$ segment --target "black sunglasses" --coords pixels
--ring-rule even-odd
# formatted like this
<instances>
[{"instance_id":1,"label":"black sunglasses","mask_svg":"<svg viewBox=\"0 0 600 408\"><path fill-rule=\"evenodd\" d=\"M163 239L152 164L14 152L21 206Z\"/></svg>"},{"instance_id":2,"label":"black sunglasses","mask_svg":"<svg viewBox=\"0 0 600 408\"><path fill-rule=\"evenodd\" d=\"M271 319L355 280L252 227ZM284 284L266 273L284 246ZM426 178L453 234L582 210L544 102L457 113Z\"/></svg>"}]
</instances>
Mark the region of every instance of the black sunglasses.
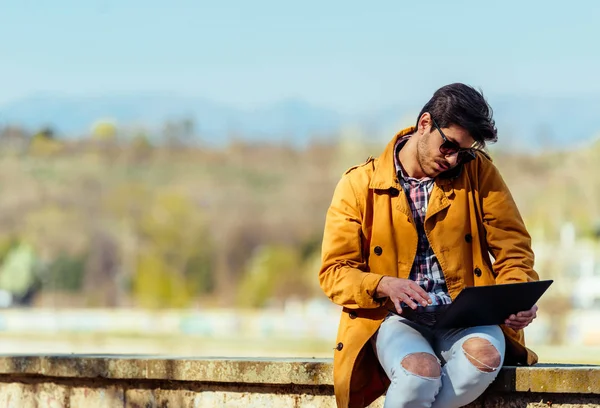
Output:
<instances>
[{"instance_id":1,"label":"black sunglasses","mask_svg":"<svg viewBox=\"0 0 600 408\"><path fill-rule=\"evenodd\" d=\"M448 139L437 124L435 120L430 116L433 124L440 134L443 140L443 142L439 149L441 153L445 156L451 156L457 153L457 161L461 163L466 163L476 158L475 148L462 148L456 143Z\"/></svg>"}]
</instances>

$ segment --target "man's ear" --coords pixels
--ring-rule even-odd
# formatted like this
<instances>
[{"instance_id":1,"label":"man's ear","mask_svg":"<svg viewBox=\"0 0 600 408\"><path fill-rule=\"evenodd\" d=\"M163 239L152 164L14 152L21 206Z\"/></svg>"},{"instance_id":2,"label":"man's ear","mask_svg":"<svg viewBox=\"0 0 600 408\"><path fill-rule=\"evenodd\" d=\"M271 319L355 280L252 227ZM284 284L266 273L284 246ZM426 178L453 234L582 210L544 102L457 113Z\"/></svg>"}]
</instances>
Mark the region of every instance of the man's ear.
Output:
<instances>
[{"instance_id":1,"label":"man's ear","mask_svg":"<svg viewBox=\"0 0 600 408\"><path fill-rule=\"evenodd\" d=\"M419 119L418 124L417 132L421 134L422 134L427 130L429 130L432 124L431 117L429 112L424 112Z\"/></svg>"}]
</instances>

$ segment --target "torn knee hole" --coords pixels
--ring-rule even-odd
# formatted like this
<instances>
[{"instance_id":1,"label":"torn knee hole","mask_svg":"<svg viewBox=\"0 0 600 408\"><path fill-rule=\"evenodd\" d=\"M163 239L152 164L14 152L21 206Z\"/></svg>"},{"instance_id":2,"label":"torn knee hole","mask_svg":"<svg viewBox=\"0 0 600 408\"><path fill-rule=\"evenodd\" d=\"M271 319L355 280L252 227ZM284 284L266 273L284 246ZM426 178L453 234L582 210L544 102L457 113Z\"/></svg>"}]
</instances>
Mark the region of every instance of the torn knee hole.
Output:
<instances>
[{"instance_id":1,"label":"torn knee hole","mask_svg":"<svg viewBox=\"0 0 600 408\"><path fill-rule=\"evenodd\" d=\"M464 343L462 347L464 353L467 358L479 371L490 372L497 370L500 366L501 360L500 354L494 345L486 339L478 338L471 338Z\"/></svg>"},{"instance_id":2,"label":"torn knee hole","mask_svg":"<svg viewBox=\"0 0 600 408\"><path fill-rule=\"evenodd\" d=\"M407 355L401 362L402 367L407 371L412 374L424 377L435 378L440 377L441 373L441 368L438 359L434 355L422 352L424 353L415 353Z\"/></svg>"}]
</instances>

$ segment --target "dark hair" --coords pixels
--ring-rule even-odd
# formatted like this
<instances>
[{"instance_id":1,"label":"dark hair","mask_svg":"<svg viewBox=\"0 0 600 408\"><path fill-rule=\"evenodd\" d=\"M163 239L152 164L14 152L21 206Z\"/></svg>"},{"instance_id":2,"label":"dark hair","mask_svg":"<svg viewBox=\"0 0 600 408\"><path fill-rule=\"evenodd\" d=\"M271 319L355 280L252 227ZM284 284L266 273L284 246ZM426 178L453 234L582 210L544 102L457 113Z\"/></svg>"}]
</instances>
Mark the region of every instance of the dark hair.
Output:
<instances>
[{"instance_id":1,"label":"dark hair","mask_svg":"<svg viewBox=\"0 0 600 408\"><path fill-rule=\"evenodd\" d=\"M438 89L422 109L417 119L417 124L423 113L429 112L432 117L441 128L447 127L453 124L461 127L468 131L475 141L483 145L487 142L492 143L497 142L497 131L493 117L493 111L485 99L482 92L477 90L470 86L460 83L454 83Z\"/></svg>"}]
</instances>

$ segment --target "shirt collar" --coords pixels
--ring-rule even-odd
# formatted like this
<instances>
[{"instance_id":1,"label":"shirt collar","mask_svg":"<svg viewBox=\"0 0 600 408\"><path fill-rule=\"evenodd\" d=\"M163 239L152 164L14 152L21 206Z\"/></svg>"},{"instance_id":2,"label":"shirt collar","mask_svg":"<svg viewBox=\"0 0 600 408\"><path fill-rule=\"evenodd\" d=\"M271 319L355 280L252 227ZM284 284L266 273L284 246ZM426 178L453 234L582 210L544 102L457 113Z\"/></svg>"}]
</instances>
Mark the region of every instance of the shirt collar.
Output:
<instances>
[{"instance_id":1,"label":"shirt collar","mask_svg":"<svg viewBox=\"0 0 600 408\"><path fill-rule=\"evenodd\" d=\"M428 182L434 179L430 177L424 177L420 179L417 179L413 177L408 176L405 172L399 159L399 153L409 139L412 135L412 133L398 138L395 145L394 150L394 160L395 168L398 179L402 179L406 181L414 180L420 182Z\"/></svg>"}]
</instances>

